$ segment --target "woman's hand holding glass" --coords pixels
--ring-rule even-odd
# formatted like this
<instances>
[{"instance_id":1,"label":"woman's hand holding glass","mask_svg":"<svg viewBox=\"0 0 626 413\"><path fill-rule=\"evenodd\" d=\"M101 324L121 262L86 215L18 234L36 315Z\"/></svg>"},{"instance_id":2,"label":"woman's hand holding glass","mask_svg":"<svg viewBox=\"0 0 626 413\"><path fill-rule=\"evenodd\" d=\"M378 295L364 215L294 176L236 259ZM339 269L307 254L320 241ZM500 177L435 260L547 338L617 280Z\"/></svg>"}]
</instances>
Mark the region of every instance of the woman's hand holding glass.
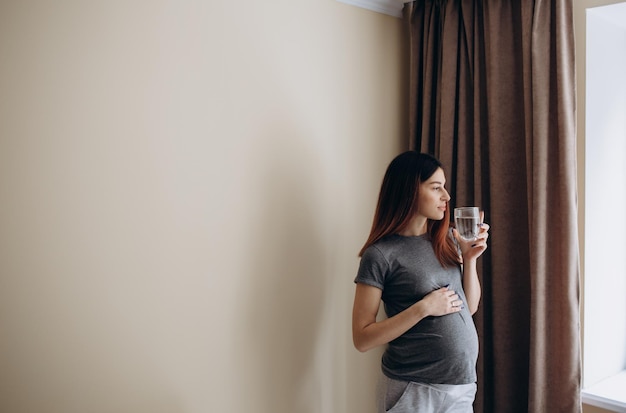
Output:
<instances>
[{"instance_id":1,"label":"woman's hand holding glass","mask_svg":"<svg viewBox=\"0 0 626 413\"><path fill-rule=\"evenodd\" d=\"M461 237L457 229L453 229L454 236L460 247L463 261L475 260L482 255L487 248L487 240L489 236L488 232L490 227L488 224L483 222L484 216L484 211L480 211L480 221L478 234L475 239L467 240Z\"/></svg>"}]
</instances>

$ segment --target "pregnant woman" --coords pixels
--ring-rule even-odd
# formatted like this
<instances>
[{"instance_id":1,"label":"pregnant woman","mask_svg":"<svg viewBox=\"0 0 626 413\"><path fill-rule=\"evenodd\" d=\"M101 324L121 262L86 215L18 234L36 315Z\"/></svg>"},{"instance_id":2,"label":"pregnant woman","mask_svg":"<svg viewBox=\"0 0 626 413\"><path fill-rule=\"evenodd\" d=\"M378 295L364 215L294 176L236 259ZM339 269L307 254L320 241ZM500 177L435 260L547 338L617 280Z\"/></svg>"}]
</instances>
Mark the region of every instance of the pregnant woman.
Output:
<instances>
[{"instance_id":1,"label":"pregnant woman","mask_svg":"<svg viewBox=\"0 0 626 413\"><path fill-rule=\"evenodd\" d=\"M448 205L450 196L445 188L446 179L441 163L431 155L408 151L397 156L389 165L384 177L370 235L360 252L361 260L356 279L352 326L355 347L363 352L381 345L387 346L382 358L382 371L378 394L378 411L398 413L458 413L471 413L476 391L476 364L478 353L478 339L472 316L477 310L481 296L481 290L476 263L487 247L489 225L482 223L477 237L468 241L461 238L456 230L449 228L450 214ZM377 314L382 299L387 317L377 322Z\"/></svg>"}]
</instances>

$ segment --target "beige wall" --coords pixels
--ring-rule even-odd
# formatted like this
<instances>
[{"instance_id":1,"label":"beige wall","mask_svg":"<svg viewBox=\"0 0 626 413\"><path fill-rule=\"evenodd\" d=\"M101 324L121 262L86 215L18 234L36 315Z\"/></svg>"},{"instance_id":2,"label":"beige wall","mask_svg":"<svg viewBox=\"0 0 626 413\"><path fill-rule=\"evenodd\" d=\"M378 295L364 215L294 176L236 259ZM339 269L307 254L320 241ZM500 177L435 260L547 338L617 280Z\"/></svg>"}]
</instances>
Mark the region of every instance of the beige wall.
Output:
<instances>
[{"instance_id":1,"label":"beige wall","mask_svg":"<svg viewBox=\"0 0 626 413\"><path fill-rule=\"evenodd\" d=\"M584 404L583 405L583 413L611 413L611 411L598 407L590 405Z\"/></svg>"},{"instance_id":2,"label":"beige wall","mask_svg":"<svg viewBox=\"0 0 626 413\"><path fill-rule=\"evenodd\" d=\"M379 353L360 354L351 346L350 315L357 252L368 231L381 175L390 158L404 148L405 97L402 91L401 20L327 0L209 1L0 1L0 412L35 413L321 412L358 413L371 411Z\"/></svg>"}]
</instances>

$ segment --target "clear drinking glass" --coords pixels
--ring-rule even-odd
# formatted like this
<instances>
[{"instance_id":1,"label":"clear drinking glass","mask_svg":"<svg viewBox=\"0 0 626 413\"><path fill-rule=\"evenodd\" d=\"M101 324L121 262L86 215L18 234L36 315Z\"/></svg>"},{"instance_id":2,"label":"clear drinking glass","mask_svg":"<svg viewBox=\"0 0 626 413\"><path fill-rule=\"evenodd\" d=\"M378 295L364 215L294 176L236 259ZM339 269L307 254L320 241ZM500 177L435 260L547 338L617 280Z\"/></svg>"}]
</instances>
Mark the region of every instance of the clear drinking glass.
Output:
<instances>
[{"instance_id":1,"label":"clear drinking glass","mask_svg":"<svg viewBox=\"0 0 626 413\"><path fill-rule=\"evenodd\" d=\"M454 209L455 226L461 237L466 240L474 240L479 235L480 224L479 207L459 207Z\"/></svg>"}]
</instances>

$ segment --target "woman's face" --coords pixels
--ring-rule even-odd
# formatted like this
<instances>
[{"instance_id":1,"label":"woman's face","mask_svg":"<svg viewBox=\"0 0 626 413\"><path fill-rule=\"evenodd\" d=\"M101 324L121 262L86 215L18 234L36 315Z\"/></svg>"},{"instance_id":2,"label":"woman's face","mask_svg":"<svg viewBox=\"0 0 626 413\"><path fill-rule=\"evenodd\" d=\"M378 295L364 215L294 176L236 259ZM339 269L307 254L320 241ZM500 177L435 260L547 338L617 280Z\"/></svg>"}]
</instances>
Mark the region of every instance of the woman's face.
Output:
<instances>
[{"instance_id":1,"label":"woman's face","mask_svg":"<svg viewBox=\"0 0 626 413\"><path fill-rule=\"evenodd\" d=\"M439 220L443 219L447 206L448 201L451 199L448 192L444 187L446 181L444 173L442 169L438 168L429 179L419 184L418 203L417 213L419 215L432 220Z\"/></svg>"}]
</instances>

